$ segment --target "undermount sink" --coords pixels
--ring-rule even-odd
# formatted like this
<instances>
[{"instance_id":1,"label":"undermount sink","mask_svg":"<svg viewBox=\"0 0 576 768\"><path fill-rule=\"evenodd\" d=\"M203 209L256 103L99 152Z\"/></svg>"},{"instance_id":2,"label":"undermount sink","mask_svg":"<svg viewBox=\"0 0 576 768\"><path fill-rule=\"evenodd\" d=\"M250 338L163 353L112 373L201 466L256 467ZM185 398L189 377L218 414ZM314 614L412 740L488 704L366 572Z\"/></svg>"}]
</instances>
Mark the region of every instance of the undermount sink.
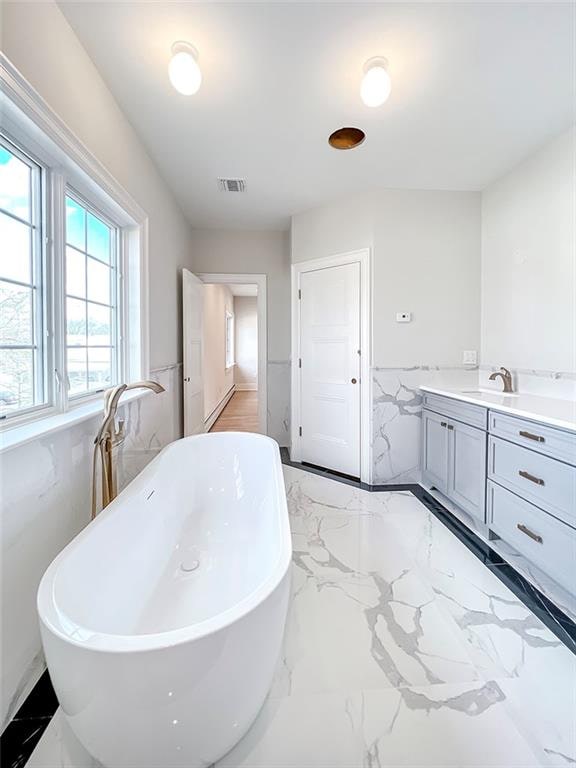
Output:
<instances>
[{"instance_id":1,"label":"undermount sink","mask_svg":"<svg viewBox=\"0 0 576 768\"><path fill-rule=\"evenodd\" d=\"M461 394L480 395L496 395L508 397L517 397L519 393L507 393L502 391L488 390L463 390Z\"/></svg>"}]
</instances>

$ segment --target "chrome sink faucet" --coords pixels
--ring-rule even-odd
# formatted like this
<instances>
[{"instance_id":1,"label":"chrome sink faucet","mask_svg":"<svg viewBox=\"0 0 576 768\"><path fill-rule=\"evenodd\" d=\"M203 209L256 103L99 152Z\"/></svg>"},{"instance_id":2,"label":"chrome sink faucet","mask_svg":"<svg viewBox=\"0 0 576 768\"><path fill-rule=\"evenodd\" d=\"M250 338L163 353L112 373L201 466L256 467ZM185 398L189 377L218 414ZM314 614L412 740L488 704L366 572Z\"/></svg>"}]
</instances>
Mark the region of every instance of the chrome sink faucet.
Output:
<instances>
[{"instance_id":1,"label":"chrome sink faucet","mask_svg":"<svg viewBox=\"0 0 576 768\"><path fill-rule=\"evenodd\" d=\"M493 373L489 376L489 380L494 382L497 378L501 378L503 383L503 393L513 393L512 380L512 376L509 370L502 366L499 371Z\"/></svg>"},{"instance_id":2,"label":"chrome sink faucet","mask_svg":"<svg viewBox=\"0 0 576 768\"><path fill-rule=\"evenodd\" d=\"M103 421L94 441L93 471L92 482L92 520L97 516L97 491L96 487L98 456L101 460L101 487L102 507L106 506L114 499L117 494L116 473L112 455L113 448L121 444L124 440L124 422L120 421L117 428L116 423L116 414L120 398L125 391L141 388L149 389L156 393L165 392L164 387L153 381L146 380L127 385L120 384L107 390L104 394L104 416Z\"/></svg>"}]
</instances>

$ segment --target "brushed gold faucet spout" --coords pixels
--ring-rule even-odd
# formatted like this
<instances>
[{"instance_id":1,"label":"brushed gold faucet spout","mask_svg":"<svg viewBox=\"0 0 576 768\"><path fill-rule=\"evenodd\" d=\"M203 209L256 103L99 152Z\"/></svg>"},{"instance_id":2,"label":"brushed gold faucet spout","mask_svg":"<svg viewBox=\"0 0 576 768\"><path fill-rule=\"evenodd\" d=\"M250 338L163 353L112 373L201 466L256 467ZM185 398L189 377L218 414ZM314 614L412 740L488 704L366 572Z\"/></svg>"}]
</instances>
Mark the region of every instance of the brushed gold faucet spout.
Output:
<instances>
[{"instance_id":1,"label":"brushed gold faucet spout","mask_svg":"<svg viewBox=\"0 0 576 768\"><path fill-rule=\"evenodd\" d=\"M165 391L164 387L156 382L149 380L145 380L129 384L120 384L107 390L104 394L104 417L94 441L94 447L92 477L92 505L91 520L97 516L97 481L98 459L100 457L101 479L101 494L102 508L106 507L117 495L116 469L113 459L113 449L124 441L124 422L120 421L116 426L116 415L120 399L125 391L142 388L149 389L157 394Z\"/></svg>"}]
</instances>

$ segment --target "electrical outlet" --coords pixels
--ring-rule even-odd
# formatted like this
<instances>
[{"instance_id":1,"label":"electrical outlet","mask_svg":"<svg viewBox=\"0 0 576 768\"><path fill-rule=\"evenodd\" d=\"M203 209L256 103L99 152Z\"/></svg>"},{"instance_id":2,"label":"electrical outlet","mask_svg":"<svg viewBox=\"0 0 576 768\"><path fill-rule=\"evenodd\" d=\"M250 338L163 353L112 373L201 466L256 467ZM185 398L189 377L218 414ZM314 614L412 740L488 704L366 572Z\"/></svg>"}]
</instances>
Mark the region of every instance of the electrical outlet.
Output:
<instances>
[{"instance_id":1,"label":"electrical outlet","mask_svg":"<svg viewBox=\"0 0 576 768\"><path fill-rule=\"evenodd\" d=\"M412 317L411 312L400 312L396 313L396 322L401 323L407 323L411 322Z\"/></svg>"},{"instance_id":2,"label":"electrical outlet","mask_svg":"<svg viewBox=\"0 0 576 768\"><path fill-rule=\"evenodd\" d=\"M477 365L477 350L464 350L463 353L463 365Z\"/></svg>"}]
</instances>

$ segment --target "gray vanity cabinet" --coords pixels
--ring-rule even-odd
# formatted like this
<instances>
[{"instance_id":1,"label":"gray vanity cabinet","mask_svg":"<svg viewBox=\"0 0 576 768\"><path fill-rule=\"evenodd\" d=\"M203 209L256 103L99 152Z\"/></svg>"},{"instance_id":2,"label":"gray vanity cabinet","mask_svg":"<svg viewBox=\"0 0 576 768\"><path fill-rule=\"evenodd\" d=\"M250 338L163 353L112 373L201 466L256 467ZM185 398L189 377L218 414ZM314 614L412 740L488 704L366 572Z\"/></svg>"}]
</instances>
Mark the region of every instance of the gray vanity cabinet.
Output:
<instances>
[{"instance_id":1,"label":"gray vanity cabinet","mask_svg":"<svg viewBox=\"0 0 576 768\"><path fill-rule=\"evenodd\" d=\"M435 396L425 395L422 416L422 458L423 480L425 484L438 490L470 515L484 522L485 517L486 465L486 445L487 437L485 429L465 423L471 421L476 425L486 425L487 413L485 409Z\"/></svg>"},{"instance_id":2,"label":"gray vanity cabinet","mask_svg":"<svg viewBox=\"0 0 576 768\"><path fill-rule=\"evenodd\" d=\"M424 409L422 415L422 460L423 474L426 478L426 482L435 487L443 493L447 493L448 483L448 469L449 465L448 446L449 442L446 417L438 415L434 412Z\"/></svg>"},{"instance_id":3,"label":"gray vanity cabinet","mask_svg":"<svg viewBox=\"0 0 576 768\"><path fill-rule=\"evenodd\" d=\"M462 509L483 522L485 521L486 472L486 433L478 428L469 426L455 421L450 421L452 428L449 432L449 464L447 496Z\"/></svg>"}]
</instances>

